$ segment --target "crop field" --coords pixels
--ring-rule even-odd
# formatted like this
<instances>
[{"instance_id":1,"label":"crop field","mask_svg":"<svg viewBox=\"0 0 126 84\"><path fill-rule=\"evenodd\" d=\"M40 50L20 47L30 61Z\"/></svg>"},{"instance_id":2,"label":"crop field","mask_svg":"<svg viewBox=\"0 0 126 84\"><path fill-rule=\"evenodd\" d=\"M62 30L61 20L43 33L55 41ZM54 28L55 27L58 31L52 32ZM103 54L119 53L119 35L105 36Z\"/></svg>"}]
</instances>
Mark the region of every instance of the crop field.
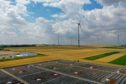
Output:
<instances>
[{"instance_id":1,"label":"crop field","mask_svg":"<svg viewBox=\"0 0 126 84\"><path fill-rule=\"evenodd\" d=\"M18 54L20 52L10 51L1 50L0 53L0 57L1 55L12 54Z\"/></svg>"},{"instance_id":2,"label":"crop field","mask_svg":"<svg viewBox=\"0 0 126 84\"><path fill-rule=\"evenodd\" d=\"M17 47L13 48L6 48L6 50L8 50L12 52L33 52L39 54L46 55L44 56L40 56L28 58L23 59L19 59L3 61L0 62L0 68L16 66L22 65L35 63L48 61L61 59L66 60L78 60L82 62L89 62L97 64L114 65L112 64L119 65L126 65L125 62L124 62L120 64L119 62L115 63L115 61L113 64L113 61L118 59L123 56L126 55L126 50L124 47L123 49L117 48L113 49L115 48L111 48L95 47L89 47L85 46L79 47L81 48L70 46L71 47L64 46L66 47L62 46L58 46L60 47L56 46L57 47L52 46L46 46L42 47L21 47L15 48ZM126 61L124 58L123 61Z\"/></svg>"}]
</instances>

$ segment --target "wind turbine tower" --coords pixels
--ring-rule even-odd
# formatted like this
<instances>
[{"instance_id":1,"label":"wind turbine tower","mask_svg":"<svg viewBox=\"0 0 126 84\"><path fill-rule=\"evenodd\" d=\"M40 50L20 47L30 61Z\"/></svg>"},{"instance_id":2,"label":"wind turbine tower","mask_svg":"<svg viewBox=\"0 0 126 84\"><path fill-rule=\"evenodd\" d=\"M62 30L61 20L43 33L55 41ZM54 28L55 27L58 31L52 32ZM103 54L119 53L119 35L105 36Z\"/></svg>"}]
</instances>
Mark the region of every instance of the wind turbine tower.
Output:
<instances>
[{"instance_id":1,"label":"wind turbine tower","mask_svg":"<svg viewBox=\"0 0 126 84\"><path fill-rule=\"evenodd\" d=\"M80 30L81 24L79 23L81 22L77 23L78 27L78 47L80 47Z\"/></svg>"}]
</instances>

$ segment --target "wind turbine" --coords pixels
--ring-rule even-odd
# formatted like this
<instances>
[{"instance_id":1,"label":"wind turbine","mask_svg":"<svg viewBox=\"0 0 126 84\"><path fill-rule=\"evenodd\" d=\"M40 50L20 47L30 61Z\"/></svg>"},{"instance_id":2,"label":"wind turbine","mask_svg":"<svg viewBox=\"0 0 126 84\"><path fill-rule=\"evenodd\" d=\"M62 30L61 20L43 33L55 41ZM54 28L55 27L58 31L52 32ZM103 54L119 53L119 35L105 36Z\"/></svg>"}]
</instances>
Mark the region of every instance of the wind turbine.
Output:
<instances>
[{"instance_id":1,"label":"wind turbine","mask_svg":"<svg viewBox=\"0 0 126 84\"><path fill-rule=\"evenodd\" d=\"M80 34L81 22L79 22L77 23L78 27L78 47L80 47Z\"/></svg>"},{"instance_id":2,"label":"wind turbine","mask_svg":"<svg viewBox=\"0 0 126 84\"><path fill-rule=\"evenodd\" d=\"M120 45L120 37L119 30L117 30L117 44Z\"/></svg>"},{"instance_id":3,"label":"wind turbine","mask_svg":"<svg viewBox=\"0 0 126 84\"><path fill-rule=\"evenodd\" d=\"M77 30L78 34L77 35L78 43L78 47L80 47L80 35L81 23L81 18L80 21L76 23L78 26Z\"/></svg>"},{"instance_id":4,"label":"wind turbine","mask_svg":"<svg viewBox=\"0 0 126 84\"><path fill-rule=\"evenodd\" d=\"M59 40L60 36L58 32L58 47L60 44L60 38Z\"/></svg>"},{"instance_id":5,"label":"wind turbine","mask_svg":"<svg viewBox=\"0 0 126 84\"><path fill-rule=\"evenodd\" d=\"M79 48L81 44L80 41L80 34L81 24L82 20L81 22L82 18L84 18L86 17L84 16L81 18L80 16L80 20L78 22L74 22L72 23L76 23L78 27L77 28L77 38L78 46Z\"/></svg>"}]
</instances>

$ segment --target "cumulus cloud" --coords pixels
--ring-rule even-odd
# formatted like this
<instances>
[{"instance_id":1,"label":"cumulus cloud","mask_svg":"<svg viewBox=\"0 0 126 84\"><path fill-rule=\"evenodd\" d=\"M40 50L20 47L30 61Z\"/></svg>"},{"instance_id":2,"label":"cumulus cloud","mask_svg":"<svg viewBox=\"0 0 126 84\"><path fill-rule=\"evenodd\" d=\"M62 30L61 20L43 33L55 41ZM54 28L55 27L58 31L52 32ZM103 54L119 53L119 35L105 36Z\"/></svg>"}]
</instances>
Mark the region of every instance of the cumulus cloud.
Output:
<instances>
[{"instance_id":1,"label":"cumulus cloud","mask_svg":"<svg viewBox=\"0 0 126 84\"><path fill-rule=\"evenodd\" d=\"M119 6L117 5L123 6L124 6L124 5L126 2L126 0L96 0L99 2L104 5L111 6L109 5Z\"/></svg>"},{"instance_id":2,"label":"cumulus cloud","mask_svg":"<svg viewBox=\"0 0 126 84\"><path fill-rule=\"evenodd\" d=\"M124 37L125 36L124 33L121 33L126 30L125 26L126 28L126 25L123 23L126 22L126 16L125 18L126 14L125 14L126 12L124 11L125 9L126 8L119 7L115 8L114 6L107 6L103 8L104 9L89 11L91 12L86 12L85 14L89 21L87 21L91 23L88 23L88 27L89 29L94 28L91 30L95 30L91 33L94 34L95 37L99 37L100 35L101 39L102 40L106 39L108 42L109 44L109 42L112 43L117 43L117 33L118 32L122 35L119 35ZM125 40L123 39L121 39L123 44L124 42L125 44ZM112 32L115 31L116 31L116 32ZM121 12L122 10L123 12Z\"/></svg>"},{"instance_id":3,"label":"cumulus cloud","mask_svg":"<svg viewBox=\"0 0 126 84\"><path fill-rule=\"evenodd\" d=\"M33 23L29 22L22 16L26 16L28 12L26 6L24 6L30 2L27 0L17 0L17 4L16 5L12 5L10 1L6 0L8 1L1 0L3 1L0 1L0 12L1 14L0 19L1 17L0 23L1 27L0 28L0 36L1 40L0 44L17 44L34 43L46 43L51 42L50 39L50 37L52 37L51 33L48 33L50 29L49 30L50 26L49 23L50 23L49 21L43 18L36 18L36 21Z\"/></svg>"},{"instance_id":4,"label":"cumulus cloud","mask_svg":"<svg viewBox=\"0 0 126 84\"><path fill-rule=\"evenodd\" d=\"M85 11L82 7L85 5L83 4L87 4L91 3L90 0L16 0L16 4L15 5L11 4L11 1L7 0L0 0L0 15L1 13L0 19L1 17L0 23L1 27L0 28L0 36L1 40L1 44L7 43L5 44L13 44L18 43L16 44L35 43L57 43L57 37L58 33L61 36L60 41L61 39L64 44L70 43L70 39L72 39L76 44L77 34L77 23L81 21L81 27L80 31L81 37L81 42L82 44L91 43L117 43L117 36L119 33L120 37L121 43L125 43L126 41L125 33L126 29L126 13L125 8L126 8L125 4L125 0L96 0L103 5L103 9L96 9L88 11ZM62 12L63 13L51 15L56 19L50 20L46 19L43 17L36 18L34 22L30 22L25 19L24 16L28 16L29 12L27 9L27 4L31 3L31 1L38 3L42 3L43 6L47 7L49 7L47 6L61 8Z\"/></svg>"},{"instance_id":5,"label":"cumulus cloud","mask_svg":"<svg viewBox=\"0 0 126 84\"><path fill-rule=\"evenodd\" d=\"M125 36L126 35L122 32L126 31L126 26L125 21L126 23L126 17L125 6L123 6L123 3L126 1L120 1L120 0L117 2L113 0L113 2L109 0L108 1L106 0L101 0L102 5L103 3L103 8L101 9L97 9L89 11L81 10L83 9L79 10L78 11L76 15L76 13L68 12L67 10L66 16L70 17L71 18L76 18L76 16L78 17L77 19L82 21L81 26L82 26L81 29L82 27L81 33L82 33L81 37L82 42L88 41L88 40L92 42L93 43L97 41L97 39L100 39L101 41L101 43L117 43L117 37L118 37L117 33L120 33L120 39L122 43L125 43L126 41L124 40ZM57 24L60 24L56 27L57 29L58 27L57 32L59 28L59 32L61 31L63 32L67 32L71 30L72 33L72 30L75 31L75 27L77 28L72 22L71 24L69 19L59 22L55 23ZM73 8L69 7L69 11L70 10ZM83 15L86 18L82 18ZM74 27L70 27L72 26L74 25ZM57 26L55 24L53 25ZM70 14L71 16L68 15ZM92 40L94 41L91 41Z\"/></svg>"}]
</instances>

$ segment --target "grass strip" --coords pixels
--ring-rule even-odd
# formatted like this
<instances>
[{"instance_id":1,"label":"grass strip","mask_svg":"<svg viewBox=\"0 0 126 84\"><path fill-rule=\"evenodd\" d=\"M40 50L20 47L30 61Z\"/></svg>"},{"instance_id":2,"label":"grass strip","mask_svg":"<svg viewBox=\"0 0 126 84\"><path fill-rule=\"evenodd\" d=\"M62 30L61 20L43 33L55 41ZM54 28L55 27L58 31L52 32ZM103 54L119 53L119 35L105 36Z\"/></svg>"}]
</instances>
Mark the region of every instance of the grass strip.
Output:
<instances>
[{"instance_id":1,"label":"grass strip","mask_svg":"<svg viewBox=\"0 0 126 84\"><path fill-rule=\"evenodd\" d=\"M85 59L90 60L94 60L102 58L113 55L114 54L120 53L116 51L114 52L110 52L98 55L85 58L82 59Z\"/></svg>"},{"instance_id":2,"label":"grass strip","mask_svg":"<svg viewBox=\"0 0 126 84\"><path fill-rule=\"evenodd\" d=\"M126 55L123 56L117 59L110 62L109 63L113 64L122 65L126 65Z\"/></svg>"}]
</instances>

